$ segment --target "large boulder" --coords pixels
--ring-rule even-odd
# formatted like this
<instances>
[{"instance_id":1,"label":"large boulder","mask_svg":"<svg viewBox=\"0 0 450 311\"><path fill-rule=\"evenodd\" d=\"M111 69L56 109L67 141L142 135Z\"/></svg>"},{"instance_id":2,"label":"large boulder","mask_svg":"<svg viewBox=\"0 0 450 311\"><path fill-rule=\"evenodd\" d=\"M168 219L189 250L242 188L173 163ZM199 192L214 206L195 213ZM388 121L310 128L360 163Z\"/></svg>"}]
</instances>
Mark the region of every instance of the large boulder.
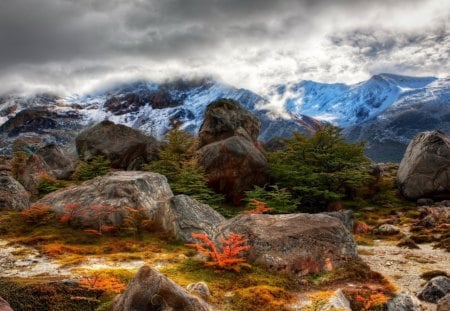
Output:
<instances>
[{"instance_id":1,"label":"large boulder","mask_svg":"<svg viewBox=\"0 0 450 311\"><path fill-rule=\"evenodd\" d=\"M135 170L140 169L143 164L157 158L158 142L152 137L144 135L139 131L120 124L115 124L110 121L104 121L78 134L76 141L76 146L80 159L85 161L89 161L96 156L103 156L111 161L111 166L118 169Z\"/></svg>"},{"instance_id":2,"label":"large boulder","mask_svg":"<svg viewBox=\"0 0 450 311\"><path fill-rule=\"evenodd\" d=\"M356 245L351 233L347 230L342 221L337 218L322 214L299 214L273 215L257 214L241 215L220 224L217 229L215 240L219 242L231 233L236 233L244 235L250 247L246 252L248 262L260 264L274 270L297 275L303 275L325 271L330 271L350 260L357 258Z\"/></svg>"},{"instance_id":3,"label":"large boulder","mask_svg":"<svg viewBox=\"0 0 450 311\"><path fill-rule=\"evenodd\" d=\"M425 301L433 303L437 303L440 299L450 292L450 278L443 276L437 276L429 281L419 293L418 298Z\"/></svg>"},{"instance_id":4,"label":"large boulder","mask_svg":"<svg viewBox=\"0 0 450 311\"><path fill-rule=\"evenodd\" d=\"M210 311L209 306L199 298L188 293L185 289L178 285L168 278L155 270L147 266L143 266L129 284L124 293L116 297L112 307L112 311L157 311L162 310L185 311Z\"/></svg>"},{"instance_id":5,"label":"large boulder","mask_svg":"<svg viewBox=\"0 0 450 311\"><path fill-rule=\"evenodd\" d=\"M37 188L41 180L42 173L52 178L59 179L69 179L75 170L77 162L77 160L65 152L62 147L55 144L50 144L40 148L28 157L24 169L19 174L18 178L27 190L35 196L38 194Z\"/></svg>"},{"instance_id":6,"label":"large boulder","mask_svg":"<svg viewBox=\"0 0 450 311\"><path fill-rule=\"evenodd\" d=\"M260 129L260 121L248 111L241 107L239 103L230 99L220 99L211 103L207 108L205 112L205 119L199 131L200 148L208 144L234 136L241 136L250 141L256 142Z\"/></svg>"},{"instance_id":7,"label":"large boulder","mask_svg":"<svg viewBox=\"0 0 450 311\"><path fill-rule=\"evenodd\" d=\"M202 147L199 151L198 163L204 168L208 179L208 183L214 190L227 196L227 199L237 205L240 204L246 190L251 190L254 185L264 185L267 181L266 166L267 168L267 160L260 150L250 141L240 136L234 136Z\"/></svg>"},{"instance_id":8,"label":"large boulder","mask_svg":"<svg viewBox=\"0 0 450 311\"><path fill-rule=\"evenodd\" d=\"M410 143L399 166L397 177L397 181L400 191L406 198L413 199L432 196L450 196L450 138L443 133L438 131L430 131L418 134Z\"/></svg>"},{"instance_id":9,"label":"large boulder","mask_svg":"<svg viewBox=\"0 0 450 311\"><path fill-rule=\"evenodd\" d=\"M76 215L85 225L95 225L98 220L98 215L104 215L104 222L116 226L120 226L125 218L130 212L129 208L143 211L150 220L160 229L167 232L184 241L192 242L191 234L195 232L211 235L214 227L225 218L207 205L201 204L193 199L184 195L174 196L165 176L156 173L135 171L118 171L87 181L80 185L73 186L49 194L37 202L48 206L59 215L67 213L67 204L78 203ZM109 213L113 208L114 212Z\"/></svg>"},{"instance_id":10,"label":"large boulder","mask_svg":"<svg viewBox=\"0 0 450 311\"><path fill-rule=\"evenodd\" d=\"M30 195L20 183L12 177L9 171L5 169L0 170L0 210L14 210L19 211L28 209L30 205Z\"/></svg>"}]
</instances>

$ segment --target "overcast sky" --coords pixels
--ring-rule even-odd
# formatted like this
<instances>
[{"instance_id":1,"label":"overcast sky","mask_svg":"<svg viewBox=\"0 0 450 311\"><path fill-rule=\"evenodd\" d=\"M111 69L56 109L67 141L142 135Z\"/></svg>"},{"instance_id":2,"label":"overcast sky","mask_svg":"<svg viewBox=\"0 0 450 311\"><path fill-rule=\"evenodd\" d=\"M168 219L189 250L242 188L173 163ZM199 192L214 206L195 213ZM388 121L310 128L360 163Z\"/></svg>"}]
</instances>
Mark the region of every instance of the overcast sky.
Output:
<instances>
[{"instance_id":1,"label":"overcast sky","mask_svg":"<svg viewBox=\"0 0 450 311\"><path fill-rule=\"evenodd\" d=\"M43 91L48 90L65 94L86 92L111 82L142 78L157 80L179 76L213 76L236 86L259 91L269 84L307 79L325 82L358 82L380 72L416 75L450 76L450 0L284 0L16 0L0 0L0 92L11 90Z\"/></svg>"}]
</instances>

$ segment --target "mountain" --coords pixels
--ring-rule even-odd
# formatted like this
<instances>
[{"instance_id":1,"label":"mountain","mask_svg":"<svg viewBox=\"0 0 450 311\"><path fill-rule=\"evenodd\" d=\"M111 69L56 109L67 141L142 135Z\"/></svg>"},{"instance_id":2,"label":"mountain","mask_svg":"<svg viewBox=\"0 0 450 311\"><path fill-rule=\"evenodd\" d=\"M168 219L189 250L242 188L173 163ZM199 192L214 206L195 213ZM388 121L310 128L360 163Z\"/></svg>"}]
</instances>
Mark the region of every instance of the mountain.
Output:
<instances>
[{"instance_id":1,"label":"mountain","mask_svg":"<svg viewBox=\"0 0 450 311\"><path fill-rule=\"evenodd\" d=\"M367 155L376 161L392 161L399 162L411 138L421 131L438 129L450 134L450 78L418 77L411 77L389 74L379 74L366 81L351 85L339 83L333 84L320 83L309 81L273 86L266 97L275 99L284 103L284 108L291 114L304 114L320 120L330 122L345 129L345 133L350 140L367 142Z\"/></svg>"},{"instance_id":2,"label":"mountain","mask_svg":"<svg viewBox=\"0 0 450 311\"><path fill-rule=\"evenodd\" d=\"M197 132L203 120L204 111L209 103L220 98L228 98L236 100L253 113L261 120L260 140L267 141L274 137L289 137L294 130L306 133L312 133L321 124L316 119L301 115L281 116L269 110L260 108L266 104L266 99L248 90L240 89L209 79L198 80L177 80L165 83L156 83L145 81L139 81L120 85L83 96L75 95L63 98L47 94L28 97L9 95L0 98L0 153L10 153L13 140L19 137L38 145L54 142L65 144L73 139L82 129L106 119L138 129L157 138L161 139L170 126L170 120L176 120L182 122L182 128L193 133Z\"/></svg>"}]
</instances>

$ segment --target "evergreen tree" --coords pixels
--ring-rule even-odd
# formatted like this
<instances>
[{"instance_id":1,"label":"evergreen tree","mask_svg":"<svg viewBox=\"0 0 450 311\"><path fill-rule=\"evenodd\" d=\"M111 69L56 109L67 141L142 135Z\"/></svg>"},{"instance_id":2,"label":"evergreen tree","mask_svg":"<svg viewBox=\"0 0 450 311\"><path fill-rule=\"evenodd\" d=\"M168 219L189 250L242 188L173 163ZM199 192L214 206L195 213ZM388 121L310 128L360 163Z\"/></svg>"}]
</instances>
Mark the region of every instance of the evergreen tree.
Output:
<instances>
[{"instance_id":1,"label":"evergreen tree","mask_svg":"<svg viewBox=\"0 0 450 311\"><path fill-rule=\"evenodd\" d=\"M326 125L320 129L310 138L298 133L294 134L293 138L286 140L286 150L269 153L269 172L274 181L280 186L289 190L295 198L301 199L302 206L323 206L330 202L339 200L346 197L351 198L357 188L365 184L370 179L367 167L370 162L364 155L364 144L358 143L351 143L343 139L341 135L342 130L330 125Z\"/></svg>"},{"instance_id":2,"label":"evergreen tree","mask_svg":"<svg viewBox=\"0 0 450 311\"><path fill-rule=\"evenodd\" d=\"M110 161L102 156L96 156L89 162L80 161L72 177L73 180L84 181L92 179L98 176L102 176L107 174L110 170Z\"/></svg>"},{"instance_id":3,"label":"evergreen tree","mask_svg":"<svg viewBox=\"0 0 450 311\"><path fill-rule=\"evenodd\" d=\"M280 188L276 185L268 186L267 189L257 186L255 186L253 190L246 192L246 199L249 203L253 200L257 200L265 203L271 209L270 213L290 213L296 211L299 205L300 201L298 198L294 198L290 192L285 188Z\"/></svg>"}]
</instances>

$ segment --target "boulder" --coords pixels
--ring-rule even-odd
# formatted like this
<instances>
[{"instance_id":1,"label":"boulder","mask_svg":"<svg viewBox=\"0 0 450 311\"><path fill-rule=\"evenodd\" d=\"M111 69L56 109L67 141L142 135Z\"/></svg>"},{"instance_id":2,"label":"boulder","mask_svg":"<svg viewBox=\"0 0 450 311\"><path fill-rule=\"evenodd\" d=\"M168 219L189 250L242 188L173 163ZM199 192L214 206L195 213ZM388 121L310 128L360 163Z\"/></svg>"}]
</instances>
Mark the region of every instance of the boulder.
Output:
<instances>
[{"instance_id":1,"label":"boulder","mask_svg":"<svg viewBox=\"0 0 450 311\"><path fill-rule=\"evenodd\" d=\"M419 293L418 298L425 301L433 303L437 303L439 300L450 292L450 278L443 276L437 276L429 281Z\"/></svg>"},{"instance_id":2,"label":"boulder","mask_svg":"<svg viewBox=\"0 0 450 311\"><path fill-rule=\"evenodd\" d=\"M260 129L260 121L248 111L241 107L239 103L230 99L220 99L211 103L206 109L205 114L204 121L199 130L199 135L200 147L210 144L214 142L226 139L233 136L240 136L252 142L256 142Z\"/></svg>"},{"instance_id":3,"label":"boulder","mask_svg":"<svg viewBox=\"0 0 450 311\"><path fill-rule=\"evenodd\" d=\"M211 295L208 285L204 282L202 281L200 282L188 284L186 288L189 292L194 294L194 295L198 296L204 300L207 301L210 299Z\"/></svg>"},{"instance_id":4,"label":"boulder","mask_svg":"<svg viewBox=\"0 0 450 311\"><path fill-rule=\"evenodd\" d=\"M409 144L399 167L397 177L397 182L400 191L407 199L416 199L425 197L446 196L450 196L450 137L439 131L430 131L418 134Z\"/></svg>"},{"instance_id":5,"label":"boulder","mask_svg":"<svg viewBox=\"0 0 450 311\"><path fill-rule=\"evenodd\" d=\"M30 205L30 195L25 189L18 181L13 178L8 170L2 170L0 173L0 210L11 210L20 211L28 209Z\"/></svg>"},{"instance_id":6,"label":"boulder","mask_svg":"<svg viewBox=\"0 0 450 311\"><path fill-rule=\"evenodd\" d=\"M158 142L152 137L144 135L139 131L120 124L115 124L110 121L104 121L78 134L76 141L76 146L78 154L81 160L89 161L96 156L103 156L111 161L112 168L131 170L140 169L143 164L157 158Z\"/></svg>"},{"instance_id":7,"label":"boulder","mask_svg":"<svg viewBox=\"0 0 450 311\"><path fill-rule=\"evenodd\" d=\"M156 173L135 171L117 171L85 182L80 185L72 186L49 194L42 198L38 203L50 206L57 214L64 215L67 204L78 203L77 216L85 225L94 225L98 220L95 214L104 214L104 221L115 226L119 226L123 223L123 219L129 214L128 208L141 209L158 228L186 242L192 242L191 234L195 232L211 235L215 226L224 219L221 215L207 205L200 203L185 195L174 196L165 176ZM93 206L98 210L94 211Z\"/></svg>"},{"instance_id":8,"label":"boulder","mask_svg":"<svg viewBox=\"0 0 450 311\"><path fill-rule=\"evenodd\" d=\"M450 310L450 293L449 293L444 296L444 297L439 300L437 304L437 308L436 311L446 311Z\"/></svg>"},{"instance_id":9,"label":"boulder","mask_svg":"<svg viewBox=\"0 0 450 311\"><path fill-rule=\"evenodd\" d=\"M1 297L0 298L0 311L14 311L10 306L8 302Z\"/></svg>"},{"instance_id":10,"label":"boulder","mask_svg":"<svg viewBox=\"0 0 450 311\"><path fill-rule=\"evenodd\" d=\"M232 233L243 234L248 241L247 243L250 247L245 254L249 263L257 263L271 269L297 275L303 275L325 271L329 271L357 257L356 245L352 235L338 218L322 214L306 214L298 213L294 214L277 215L253 214L240 215L224 222L218 226L215 241L219 242Z\"/></svg>"},{"instance_id":11,"label":"boulder","mask_svg":"<svg viewBox=\"0 0 450 311\"><path fill-rule=\"evenodd\" d=\"M177 195L171 199L171 207L166 216L161 218L159 222L166 231L173 232L178 239L191 242L196 242L196 240L192 238L192 233L203 233L209 236L214 236L217 225L226 219L220 214L207 205L201 203L186 195Z\"/></svg>"},{"instance_id":12,"label":"boulder","mask_svg":"<svg viewBox=\"0 0 450 311\"><path fill-rule=\"evenodd\" d=\"M129 284L124 292L116 297L113 303L112 311L152 311L163 310L186 311L210 311L209 306L199 298L191 295L184 289L165 276L153 269L147 266L142 266Z\"/></svg>"},{"instance_id":13,"label":"boulder","mask_svg":"<svg viewBox=\"0 0 450 311\"><path fill-rule=\"evenodd\" d=\"M420 303L416 297L409 293L404 291L396 294L396 296L392 299L388 301L386 306L387 310L388 311L419 311L421 310Z\"/></svg>"},{"instance_id":14,"label":"boulder","mask_svg":"<svg viewBox=\"0 0 450 311\"><path fill-rule=\"evenodd\" d=\"M225 194L227 199L237 205L241 203L245 191L253 189L253 185L264 185L267 181L266 166L267 168L267 160L260 150L258 150L252 142L240 136L233 136L231 137L205 146L200 149L198 162L205 170L207 177L209 186L213 188L217 192Z\"/></svg>"},{"instance_id":15,"label":"boulder","mask_svg":"<svg viewBox=\"0 0 450 311\"><path fill-rule=\"evenodd\" d=\"M383 224L373 230L373 234L382 235L395 235L399 233L400 233L400 228L397 227L397 226L390 224Z\"/></svg>"}]
</instances>

